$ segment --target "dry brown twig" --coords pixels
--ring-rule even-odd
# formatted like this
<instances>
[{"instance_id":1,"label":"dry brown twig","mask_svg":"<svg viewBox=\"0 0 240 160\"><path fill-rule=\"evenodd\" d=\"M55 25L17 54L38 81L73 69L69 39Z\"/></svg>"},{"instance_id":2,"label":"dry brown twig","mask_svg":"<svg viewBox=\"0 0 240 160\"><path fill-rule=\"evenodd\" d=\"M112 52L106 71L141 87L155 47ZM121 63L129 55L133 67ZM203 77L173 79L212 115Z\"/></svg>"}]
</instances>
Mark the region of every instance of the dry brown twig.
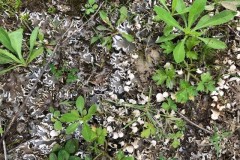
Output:
<instances>
[{"instance_id":1,"label":"dry brown twig","mask_svg":"<svg viewBox=\"0 0 240 160\"><path fill-rule=\"evenodd\" d=\"M4 143L3 142L7 134L11 128L13 124L22 112L26 109L26 105L29 99L34 92L35 92L37 84L40 80L42 76L47 69L50 63L54 57L61 43L62 43L69 39L76 31L74 32L69 36L65 37L69 31L72 27L73 25L73 21L70 26L64 33L58 41L52 53L44 67L38 77L38 78L34 84L33 87L27 96L24 100L20 108L15 114L8 125L2 136L0 140L0 143ZM82 29L83 29L83 27L89 23L89 21L93 19L99 11L102 6L104 3L103 1L99 6L96 12L85 22L81 25L78 31Z\"/></svg>"},{"instance_id":2,"label":"dry brown twig","mask_svg":"<svg viewBox=\"0 0 240 160\"><path fill-rule=\"evenodd\" d=\"M192 125L210 134L213 134L213 132L206 129L202 127L201 127L187 118L187 117L182 114L178 112L176 113L186 121Z\"/></svg>"}]
</instances>

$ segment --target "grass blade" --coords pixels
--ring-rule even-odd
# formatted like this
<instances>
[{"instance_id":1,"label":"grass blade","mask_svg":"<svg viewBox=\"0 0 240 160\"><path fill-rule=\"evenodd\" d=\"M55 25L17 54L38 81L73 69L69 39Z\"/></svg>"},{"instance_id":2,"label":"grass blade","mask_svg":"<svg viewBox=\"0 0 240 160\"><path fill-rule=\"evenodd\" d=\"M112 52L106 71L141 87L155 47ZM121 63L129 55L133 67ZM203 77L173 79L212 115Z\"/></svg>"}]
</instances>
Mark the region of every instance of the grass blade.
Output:
<instances>
[{"instance_id":1,"label":"grass blade","mask_svg":"<svg viewBox=\"0 0 240 160\"><path fill-rule=\"evenodd\" d=\"M227 45L223 42L217 39L213 38L205 38L197 37L202 41L209 47L215 49L223 49L227 48Z\"/></svg>"},{"instance_id":2,"label":"grass blade","mask_svg":"<svg viewBox=\"0 0 240 160\"><path fill-rule=\"evenodd\" d=\"M31 61L33 60L39 56L43 53L44 49L45 48L41 47L37 49L35 49L31 52L30 53L28 60L27 58L27 63L33 62Z\"/></svg>"},{"instance_id":3,"label":"grass blade","mask_svg":"<svg viewBox=\"0 0 240 160\"><path fill-rule=\"evenodd\" d=\"M30 39L30 55L32 53L34 45L35 45L39 30L39 27L35 27L31 34Z\"/></svg>"},{"instance_id":4,"label":"grass blade","mask_svg":"<svg viewBox=\"0 0 240 160\"><path fill-rule=\"evenodd\" d=\"M0 28L0 41L3 45L5 47L11 51L12 52L14 52L14 49L12 48L10 39L8 35L7 31L5 31L1 26Z\"/></svg>"}]
</instances>

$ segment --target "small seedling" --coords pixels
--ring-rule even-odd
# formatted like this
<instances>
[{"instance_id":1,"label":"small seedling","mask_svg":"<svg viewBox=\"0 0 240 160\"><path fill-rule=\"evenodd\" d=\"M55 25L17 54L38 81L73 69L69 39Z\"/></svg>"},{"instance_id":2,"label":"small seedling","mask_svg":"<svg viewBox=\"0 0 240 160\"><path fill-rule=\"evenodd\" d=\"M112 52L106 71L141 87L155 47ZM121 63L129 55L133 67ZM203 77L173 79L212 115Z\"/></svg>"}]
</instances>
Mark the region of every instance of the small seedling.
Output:
<instances>
[{"instance_id":1,"label":"small seedling","mask_svg":"<svg viewBox=\"0 0 240 160\"><path fill-rule=\"evenodd\" d=\"M223 24L233 19L237 12L233 11L225 10L211 17L207 14L201 17L199 21L197 22L198 19L202 14L206 5L206 0L195 0L191 6L186 6L183 0L172 0L172 6L171 11L167 8L166 1L162 0L164 1L160 1L163 7L159 6L154 6L154 10L157 14L154 19L157 21L163 20L166 24L164 31L164 35L160 37L159 36L155 43L165 43L161 46L164 47L166 53L173 52L173 55L175 62L180 63L184 61L186 57L192 59L196 59L197 57L196 52L191 49L199 43L193 43L194 45L188 49L186 53L186 46L189 41L193 41L197 42L199 40L205 44L208 47L215 49L224 49L227 47L225 43L215 38L205 38L203 30L204 29L218 25ZM180 16L184 24L184 28L176 19L172 16ZM175 44L170 42L179 36L181 36L180 40ZM173 32L174 27L179 32Z\"/></svg>"},{"instance_id":2,"label":"small seedling","mask_svg":"<svg viewBox=\"0 0 240 160\"><path fill-rule=\"evenodd\" d=\"M85 4L85 12L87 15L91 15L90 14L95 12L97 10L98 6L99 5L97 5L95 0L88 0L87 4Z\"/></svg>"},{"instance_id":3,"label":"small seedling","mask_svg":"<svg viewBox=\"0 0 240 160\"><path fill-rule=\"evenodd\" d=\"M29 63L30 63L44 52L44 47L40 43L38 47L35 47L37 38L41 41L43 41L43 39L39 37L38 38L39 33L39 29L37 26L32 32L30 37L29 44L30 44L29 49L29 53L26 59L24 59L24 56L22 52L23 43L22 45L23 39L23 29L19 29L15 31L11 32L8 32L2 28L0 28L0 43L7 49L0 49L0 65L3 64L8 64L12 65L10 67L0 71L0 75L5 73L15 68L20 66L27 67Z\"/></svg>"}]
</instances>

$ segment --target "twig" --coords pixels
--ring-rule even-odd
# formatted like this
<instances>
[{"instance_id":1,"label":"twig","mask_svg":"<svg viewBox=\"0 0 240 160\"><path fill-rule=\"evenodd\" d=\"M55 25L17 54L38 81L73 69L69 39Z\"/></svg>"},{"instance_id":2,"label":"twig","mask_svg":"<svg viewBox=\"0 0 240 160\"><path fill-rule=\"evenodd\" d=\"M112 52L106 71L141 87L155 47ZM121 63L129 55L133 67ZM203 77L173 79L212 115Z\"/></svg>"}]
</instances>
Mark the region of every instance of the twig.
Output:
<instances>
[{"instance_id":1,"label":"twig","mask_svg":"<svg viewBox=\"0 0 240 160\"><path fill-rule=\"evenodd\" d=\"M176 113L179 115L186 121L192 125L210 134L213 134L213 132L206 129L202 127L201 127L195 123L190 120L182 114L178 112Z\"/></svg>"},{"instance_id":2,"label":"twig","mask_svg":"<svg viewBox=\"0 0 240 160\"><path fill-rule=\"evenodd\" d=\"M3 140L3 145L4 155L4 159L7 160L7 153L5 140ZM0 119L0 127L2 127L2 124ZM1 135L2 135L2 134L1 133Z\"/></svg>"},{"instance_id":3,"label":"twig","mask_svg":"<svg viewBox=\"0 0 240 160\"><path fill-rule=\"evenodd\" d=\"M73 25L73 21L72 23L68 29L66 30L62 36L58 41L54 49L52 54L45 65L43 69L39 75L36 81L33 86L33 87L25 99L20 107L20 108L15 114L11 120L8 126L5 131L0 140L0 143L3 142L4 139L7 134L11 128L13 124L19 116L21 112L25 110L26 109L26 105L29 99L36 89L37 84L40 80L42 76L47 69L50 63L54 57L56 52L57 52L58 48L60 45L60 43L62 43L69 39L72 36L69 36L65 37L65 36L69 31L72 27ZM80 26L80 31L91 19L95 18L94 17L100 9L104 3L105 2L102 2L99 7L95 14L91 16L89 20L84 23ZM74 31L71 35L73 35Z\"/></svg>"}]
</instances>

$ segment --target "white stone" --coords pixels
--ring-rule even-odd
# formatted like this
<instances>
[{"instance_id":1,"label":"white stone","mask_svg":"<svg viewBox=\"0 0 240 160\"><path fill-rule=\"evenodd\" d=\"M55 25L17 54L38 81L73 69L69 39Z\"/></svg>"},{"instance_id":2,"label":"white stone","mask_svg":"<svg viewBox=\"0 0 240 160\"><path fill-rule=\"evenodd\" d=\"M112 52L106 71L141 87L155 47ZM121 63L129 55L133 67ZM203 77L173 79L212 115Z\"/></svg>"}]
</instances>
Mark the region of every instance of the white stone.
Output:
<instances>
[{"instance_id":1,"label":"white stone","mask_svg":"<svg viewBox=\"0 0 240 160\"><path fill-rule=\"evenodd\" d=\"M134 126L135 127L131 127L133 133L136 133L138 130L138 128Z\"/></svg>"},{"instance_id":2,"label":"white stone","mask_svg":"<svg viewBox=\"0 0 240 160\"><path fill-rule=\"evenodd\" d=\"M127 152L132 153L133 153L134 149L134 147L132 146L127 146L126 149Z\"/></svg>"},{"instance_id":3,"label":"white stone","mask_svg":"<svg viewBox=\"0 0 240 160\"><path fill-rule=\"evenodd\" d=\"M217 102L218 101L218 97L216 96L212 96L213 101Z\"/></svg>"},{"instance_id":4,"label":"white stone","mask_svg":"<svg viewBox=\"0 0 240 160\"><path fill-rule=\"evenodd\" d=\"M168 61L164 66L164 68L168 69L168 67L169 69L171 65Z\"/></svg>"},{"instance_id":5,"label":"white stone","mask_svg":"<svg viewBox=\"0 0 240 160\"><path fill-rule=\"evenodd\" d=\"M133 104L137 104L137 102L135 100L131 99L129 99L129 103Z\"/></svg>"},{"instance_id":6,"label":"white stone","mask_svg":"<svg viewBox=\"0 0 240 160\"><path fill-rule=\"evenodd\" d=\"M180 70L176 70L176 71L178 75L182 75L183 74L183 70L182 69Z\"/></svg>"},{"instance_id":7,"label":"white stone","mask_svg":"<svg viewBox=\"0 0 240 160\"><path fill-rule=\"evenodd\" d=\"M237 57L237 59L240 59L240 54L238 54ZM239 26L239 28L240 28L240 27Z\"/></svg>"},{"instance_id":8,"label":"white stone","mask_svg":"<svg viewBox=\"0 0 240 160\"><path fill-rule=\"evenodd\" d=\"M134 74L130 73L129 75L129 79L132 80L135 78Z\"/></svg>"},{"instance_id":9,"label":"white stone","mask_svg":"<svg viewBox=\"0 0 240 160\"><path fill-rule=\"evenodd\" d=\"M52 137L55 137L59 135L61 133L58 131L52 130L50 133L51 138Z\"/></svg>"},{"instance_id":10,"label":"white stone","mask_svg":"<svg viewBox=\"0 0 240 160\"><path fill-rule=\"evenodd\" d=\"M196 71L196 73L201 74L204 72L198 68Z\"/></svg>"},{"instance_id":11,"label":"white stone","mask_svg":"<svg viewBox=\"0 0 240 160\"><path fill-rule=\"evenodd\" d=\"M118 139L119 137L118 133L114 132L113 135L112 139L113 138L114 139Z\"/></svg>"},{"instance_id":12,"label":"white stone","mask_svg":"<svg viewBox=\"0 0 240 160\"><path fill-rule=\"evenodd\" d=\"M211 109L212 113L211 117L213 120L217 120L220 114L221 113L215 110Z\"/></svg>"},{"instance_id":13,"label":"white stone","mask_svg":"<svg viewBox=\"0 0 240 160\"><path fill-rule=\"evenodd\" d=\"M140 112L139 110L135 110L131 113L133 113L134 117L139 117L141 113Z\"/></svg>"},{"instance_id":14,"label":"white stone","mask_svg":"<svg viewBox=\"0 0 240 160\"><path fill-rule=\"evenodd\" d=\"M111 126L107 126L107 129L108 133L112 133L113 129Z\"/></svg>"},{"instance_id":15,"label":"white stone","mask_svg":"<svg viewBox=\"0 0 240 160\"><path fill-rule=\"evenodd\" d=\"M135 150L136 149L139 147L138 142L138 140L136 140L130 144L134 145L133 146Z\"/></svg>"},{"instance_id":16,"label":"white stone","mask_svg":"<svg viewBox=\"0 0 240 160\"><path fill-rule=\"evenodd\" d=\"M151 143L153 146L157 146L156 145L157 142L154 140L152 140Z\"/></svg>"},{"instance_id":17,"label":"white stone","mask_svg":"<svg viewBox=\"0 0 240 160\"><path fill-rule=\"evenodd\" d=\"M123 132L119 131L121 132L118 132L118 135L121 139L124 135Z\"/></svg>"},{"instance_id":18,"label":"white stone","mask_svg":"<svg viewBox=\"0 0 240 160\"><path fill-rule=\"evenodd\" d=\"M124 86L124 91L129 92L130 91L130 87L128 86Z\"/></svg>"},{"instance_id":19,"label":"white stone","mask_svg":"<svg viewBox=\"0 0 240 160\"><path fill-rule=\"evenodd\" d=\"M114 118L115 117L110 116L106 119L108 120L106 121L110 123L115 121Z\"/></svg>"},{"instance_id":20,"label":"white stone","mask_svg":"<svg viewBox=\"0 0 240 160\"><path fill-rule=\"evenodd\" d=\"M232 73L236 72L236 67L233 63L233 66L232 64L228 70L228 72Z\"/></svg>"},{"instance_id":21,"label":"white stone","mask_svg":"<svg viewBox=\"0 0 240 160\"><path fill-rule=\"evenodd\" d=\"M133 54L131 56L133 59L137 59L139 56L137 54Z\"/></svg>"},{"instance_id":22,"label":"white stone","mask_svg":"<svg viewBox=\"0 0 240 160\"><path fill-rule=\"evenodd\" d=\"M161 102L165 100L165 99L162 93L158 93L156 96L156 98L157 102Z\"/></svg>"},{"instance_id":23,"label":"white stone","mask_svg":"<svg viewBox=\"0 0 240 160\"><path fill-rule=\"evenodd\" d=\"M164 98L167 98L169 96L168 92L164 92L163 95Z\"/></svg>"}]
</instances>

